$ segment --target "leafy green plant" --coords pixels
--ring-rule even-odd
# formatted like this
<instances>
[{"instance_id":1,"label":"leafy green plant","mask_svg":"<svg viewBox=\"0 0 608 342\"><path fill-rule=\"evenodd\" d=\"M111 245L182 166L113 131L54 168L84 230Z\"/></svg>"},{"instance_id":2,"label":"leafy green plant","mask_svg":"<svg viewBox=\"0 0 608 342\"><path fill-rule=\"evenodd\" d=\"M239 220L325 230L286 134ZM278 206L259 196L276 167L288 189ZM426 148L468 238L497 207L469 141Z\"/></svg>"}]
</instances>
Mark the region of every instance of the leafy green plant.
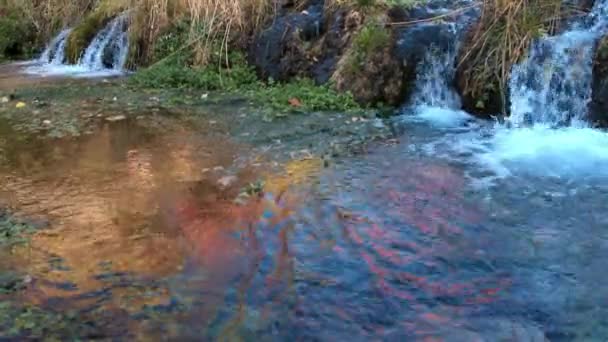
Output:
<instances>
[{"instance_id":1,"label":"leafy green plant","mask_svg":"<svg viewBox=\"0 0 608 342\"><path fill-rule=\"evenodd\" d=\"M0 60L26 58L32 56L35 50L35 34L33 26L29 21L25 19L22 13L16 9L8 7L4 8L0 7Z\"/></svg>"},{"instance_id":2,"label":"leafy green plant","mask_svg":"<svg viewBox=\"0 0 608 342\"><path fill-rule=\"evenodd\" d=\"M250 91L251 97L257 102L270 108L278 113L321 111L349 111L361 109L350 93L340 93L335 90L329 85L316 85L311 79L298 79L288 83L270 83L269 85Z\"/></svg>"}]
</instances>

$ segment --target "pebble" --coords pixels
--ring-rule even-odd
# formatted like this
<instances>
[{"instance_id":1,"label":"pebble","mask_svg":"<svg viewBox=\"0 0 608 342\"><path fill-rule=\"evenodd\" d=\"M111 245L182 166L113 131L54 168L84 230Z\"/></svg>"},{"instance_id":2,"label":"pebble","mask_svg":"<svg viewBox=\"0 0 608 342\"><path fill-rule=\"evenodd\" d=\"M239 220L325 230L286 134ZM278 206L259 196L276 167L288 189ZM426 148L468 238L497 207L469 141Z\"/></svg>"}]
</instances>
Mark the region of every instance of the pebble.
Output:
<instances>
[{"instance_id":1,"label":"pebble","mask_svg":"<svg viewBox=\"0 0 608 342\"><path fill-rule=\"evenodd\" d=\"M117 115L115 116L107 117L106 120L110 122L114 122L121 121L126 119L126 116L124 115Z\"/></svg>"},{"instance_id":2,"label":"pebble","mask_svg":"<svg viewBox=\"0 0 608 342\"><path fill-rule=\"evenodd\" d=\"M237 178L236 176L224 176L219 179L218 182L219 185L225 188L230 186L231 185L235 182L236 182Z\"/></svg>"}]
</instances>

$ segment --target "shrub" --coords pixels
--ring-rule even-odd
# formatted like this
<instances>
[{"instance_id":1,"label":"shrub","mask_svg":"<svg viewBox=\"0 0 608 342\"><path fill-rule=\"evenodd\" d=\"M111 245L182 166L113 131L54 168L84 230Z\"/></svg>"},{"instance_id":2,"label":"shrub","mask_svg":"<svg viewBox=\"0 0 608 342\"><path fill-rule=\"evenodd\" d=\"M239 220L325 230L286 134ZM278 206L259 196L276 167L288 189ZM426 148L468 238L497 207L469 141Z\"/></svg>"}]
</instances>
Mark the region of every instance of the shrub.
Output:
<instances>
[{"instance_id":1,"label":"shrub","mask_svg":"<svg viewBox=\"0 0 608 342\"><path fill-rule=\"evenodd\" d=\"M0 60L25 58L32 55L36 47L34 28L31 22L26 19L19 9L14 8L8 7L0 7Z\"/></svg>"}]
</instances>

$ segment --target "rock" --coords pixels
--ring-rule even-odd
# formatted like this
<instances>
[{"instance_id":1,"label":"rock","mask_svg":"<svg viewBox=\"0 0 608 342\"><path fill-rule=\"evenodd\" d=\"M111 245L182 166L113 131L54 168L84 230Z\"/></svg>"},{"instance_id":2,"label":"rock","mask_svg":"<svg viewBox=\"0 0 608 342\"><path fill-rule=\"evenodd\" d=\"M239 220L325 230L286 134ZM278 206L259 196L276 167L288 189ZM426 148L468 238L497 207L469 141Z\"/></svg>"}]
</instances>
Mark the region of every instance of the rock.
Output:
<instances>
[{"instance_id":1,"label":"rock","mask_svg":"<svg viewBox=\"0 0 608 342\"><path fill-rule=\"evenodd\" d=\"M236 182L238 178L235 176L229 175L231 176L225 176L220 178L217 182L221 187L226 188L230 186Z\"/></svg>"},{"instance_id":2,"label":"rock","mask_svg":"<svg viewBox=\"0 0 608 342\"><path fill-rule=\"evenodd\" d=\"M589 121L595 126L604 128L608 128L608 35L601 40L601 41L597 48L594 62L592 88L592 98L589 107L588 121Z\"/></svg>"},{"instance_id":3,"label":"rock","mask_svg":"<svg viewBox=\"0 0 608 342\"><path fill-rule=\"evenodd\" d=\"M114 115L116 116L111 116L106 118L106 121L111 122L116 122L121 121L126 119L126 116L124 115Z\"/></svg>"},{"instance_id":4,"label":"rock","mask_svg":"<svg viewBox=\"0 0 608 342\"><path fill-rule=\"evenodd\" d=\"M0 98L0 103L7 103L11 101L10 97L8 96L3 96L1 97Z\"/></svg>"},{"instance_id":5,"label":"rock","mask_svg":"<svg viewBox=\"0 0 608 342\"><path fill-rule=\"evenodd\" d=\"M51 120L43 120L43 125L48 126L50 126L52 124Z\"/></svg>"},{"instance_id":6,"label":"rock","mask_svg":"<svg viewBox=\"0 0 608 342\"><path fill-rule=\"evenodd\" d=\"M249 50L248 57L249 61L256 69L262 79L271 78L275 80L285 81L307 69L308 62L306 56L304 43L320 37L323 26L323 5L316 1L303 12L286 12L278 16L269 27L256 36Z\"/></svg>"},{"instance_id":7,"label":"rock","mask_svg":"<svg viewBox=\"0 0 608 342\"><path fill-rule=\"evenodd\" d=\"M400 105L404 100L405 96L404 87L405 71L402 64L397 55L393 53L393 45L372 52L371 55L365 56L365 63L357 65L353 67L350 55L344 56L340 61L337 69L332 78L337 90L344 92L348 91L353 94L355 100L361 104L375 104L380 102L391 105ZM350 53L358 53L354 47Z\"/></svg>"}]
</instances>

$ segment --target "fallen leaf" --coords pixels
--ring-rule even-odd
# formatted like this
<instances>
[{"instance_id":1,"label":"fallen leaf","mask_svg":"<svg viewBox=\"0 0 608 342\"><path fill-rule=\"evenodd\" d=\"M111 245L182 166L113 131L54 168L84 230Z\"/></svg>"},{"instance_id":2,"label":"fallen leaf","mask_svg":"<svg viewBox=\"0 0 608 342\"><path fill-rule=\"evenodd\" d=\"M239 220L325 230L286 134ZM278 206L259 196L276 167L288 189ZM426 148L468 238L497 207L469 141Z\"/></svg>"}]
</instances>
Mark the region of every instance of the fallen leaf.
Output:
<instances>
[{"instance_id":1,"label":"fallen leaf","mask_svg":"<svg viewBox=\"0 0 608 342\"><path fill-rule=\"evenodd\" d=\"M301 101L297 98L290 98L288 101L291 106L296 107L301 107L302 105Z\"/></svg>"},{"instance_id":2,"label":"fallen leaf","mask_svg":"<svg viewBox=\"0 0 608 342\"><path fill-rule=\"evenodd\" d=\"M26 103L22 102L18 102L16 105L16 108L22 108L26 107Z\"/></svg>"}]
</instances>

